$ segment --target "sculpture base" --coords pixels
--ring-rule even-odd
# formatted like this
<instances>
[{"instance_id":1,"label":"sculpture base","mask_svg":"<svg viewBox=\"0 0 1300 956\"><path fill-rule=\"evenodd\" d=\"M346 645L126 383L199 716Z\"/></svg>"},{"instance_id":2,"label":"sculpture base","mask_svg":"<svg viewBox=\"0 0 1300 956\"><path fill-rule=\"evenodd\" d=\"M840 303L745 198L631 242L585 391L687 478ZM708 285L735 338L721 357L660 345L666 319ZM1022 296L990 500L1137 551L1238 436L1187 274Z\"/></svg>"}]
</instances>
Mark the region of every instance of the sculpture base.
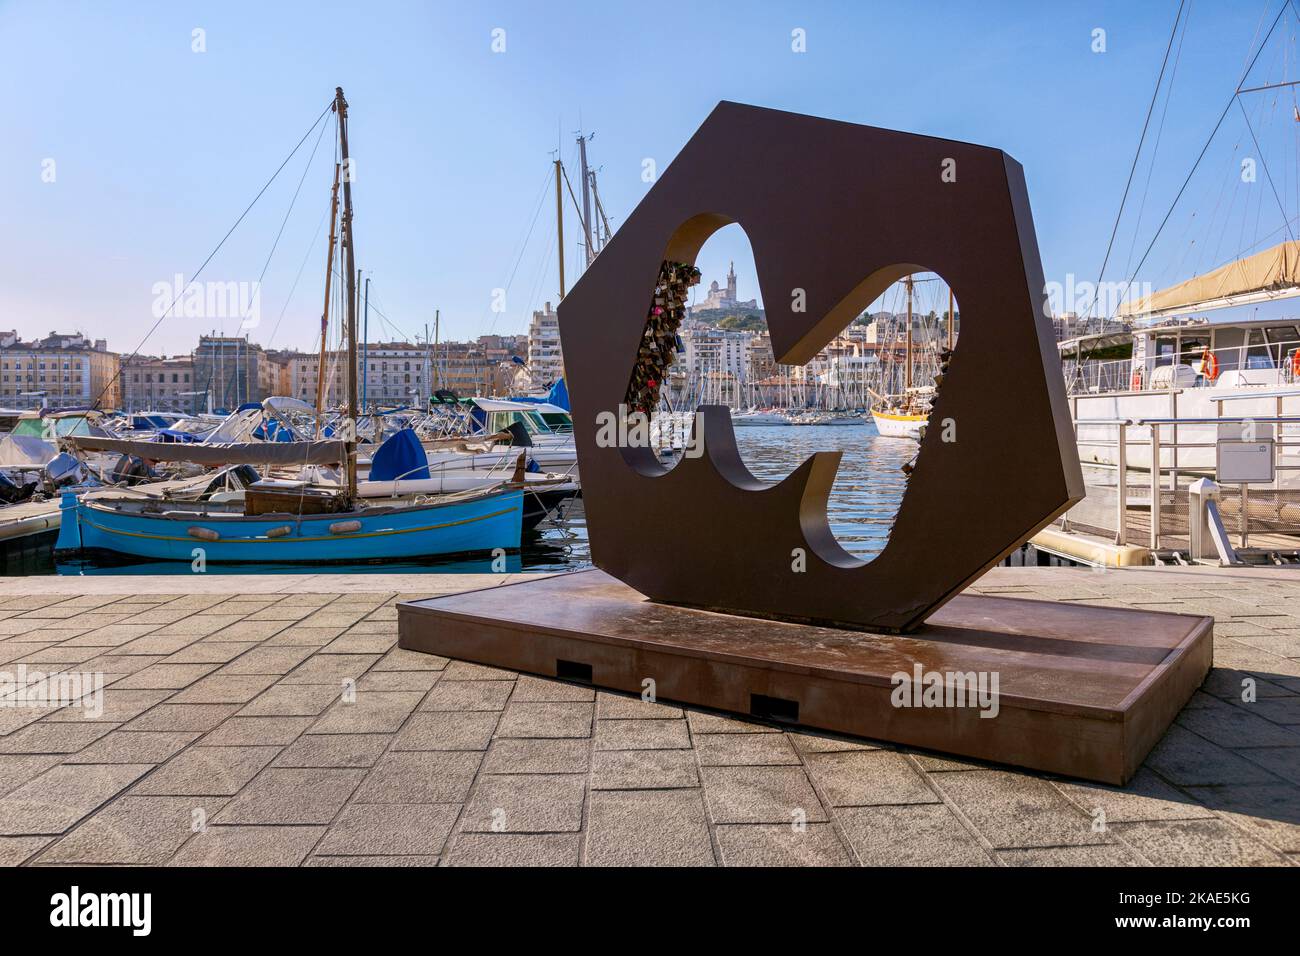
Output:
<instances>
[{"instance_id":1,"label":"sculpture base","mask_svg":"<svg viewBox=\"0 0 1300 956\"><path fill-rule=\"evenodd\" d=\"M957 596L917 631L905 636L800 625L656 604L598 569L398 605L401 648L640 694L652 679L656 698L1114 784L1126 783L1203 680L1212 664L1212 618L995 597Z\"/></svg>"}]
</instances>

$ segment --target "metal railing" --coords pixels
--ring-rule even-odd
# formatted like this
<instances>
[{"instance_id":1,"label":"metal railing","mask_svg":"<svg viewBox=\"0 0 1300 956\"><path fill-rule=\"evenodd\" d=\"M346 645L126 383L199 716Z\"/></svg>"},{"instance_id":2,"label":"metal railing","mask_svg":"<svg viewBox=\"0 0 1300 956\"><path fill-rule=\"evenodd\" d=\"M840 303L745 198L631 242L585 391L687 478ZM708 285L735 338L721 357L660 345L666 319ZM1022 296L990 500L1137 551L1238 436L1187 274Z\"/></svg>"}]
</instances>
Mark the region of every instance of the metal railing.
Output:
<instances>
[{"instance_id":1,"label":"metal railing","mask_svg":"<svg viewBox=\"0 0 1300 956\"><path fill-rule=\"evenodd\" d=\"M1216 451L1219 425L1237 425L1246 440L1265 429L1272 433L1275 477L1269 485L1223 484L1216 489L1217 509L1229 531L1235 532L1241 550L1251 546L1252 534L1258 539L1267 536L1265 547L1285 548L1292 537L1291 547L1300 548L1300 457L1300 415L1197 418L1107 418L1074 420L1075 434L1083 462L1088 496L1060 519L1061 527L1111 537L1116 544L1143 545L1153 552L1188 550L1199 519L1192 504L1193 484L1204 478L1216 479Z\"/></svg>"},{"instance_id":2,"label":"metal railing","mask_svg":"<svg viewBox=\"0 0 1300 956\"><path fill-rule=\"evenodd\" d=\"M1062 368L1069 394L1073 395L1126 390L1131 383L1131 360L1127 359L1104 361L1088 361L1081 364L1073 361L1064 362Z\"/></svg>"},{"instance_id":3,"label":"metal railing","mask_svg":"<svg viewBox=\"0 0 1300 956\"><path fill-rule=\"evenodd\" d=\"M1208 351L1217 363L1217 375L1232 372L1274 372L1279 380L1273 384L1291 384L1300 378L1293 371L1294 352L1300 351L1300 341L1288 340L1279 342L1236 344L1209 349L1186 349L1177 354L1167 352L1151 356L1148 362L1152 370L1176 364L1190 365L1198 370L1203 355ZM1062 369L1069 395L1080 395L1131 390L1133 379L1132 358L1079 361L1077 357L1062 360ZM1141 376L1141 389L1151 389L1149 376L1155 374L1144 367ZM1267 355L1259 355L1257 350L1267 348Z\"/></svg>"}]
</instances>

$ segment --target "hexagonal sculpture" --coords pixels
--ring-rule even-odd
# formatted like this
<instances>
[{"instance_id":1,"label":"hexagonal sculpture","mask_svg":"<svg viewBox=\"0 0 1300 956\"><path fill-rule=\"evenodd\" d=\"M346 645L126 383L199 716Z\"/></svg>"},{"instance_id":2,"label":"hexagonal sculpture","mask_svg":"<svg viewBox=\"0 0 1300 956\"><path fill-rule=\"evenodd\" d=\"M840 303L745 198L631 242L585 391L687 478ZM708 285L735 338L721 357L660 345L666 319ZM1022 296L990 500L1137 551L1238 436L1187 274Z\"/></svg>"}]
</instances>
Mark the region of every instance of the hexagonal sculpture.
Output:
<instances>
[{"instance_id":1,"label":"hexagonal sculpture","mask_svg":"<svg viewBox=\"0 0 1300 956\"><path fill-rule=\"evenodd\" d=\"M862 629L908 631L1084 495L1083 483L1046 306L1042 270L1021 166L997 149L723 102L713 111L558 308L593 563L655 601L751 616ZM844 552L829 529L825 510L840 453L817 453L776 485L754 479L740 458L726 408L702 408L703 453L665 469L652 449L597 440L601 422L622 414L662 262L691 263L713 231L738 222L750 237L776 362L797 365L807 362L892 283L913 272L936 271L950 283L962 308L961 336L937 396L923 441L886 547L869 562Z\"/></svg>"}]
</instances>

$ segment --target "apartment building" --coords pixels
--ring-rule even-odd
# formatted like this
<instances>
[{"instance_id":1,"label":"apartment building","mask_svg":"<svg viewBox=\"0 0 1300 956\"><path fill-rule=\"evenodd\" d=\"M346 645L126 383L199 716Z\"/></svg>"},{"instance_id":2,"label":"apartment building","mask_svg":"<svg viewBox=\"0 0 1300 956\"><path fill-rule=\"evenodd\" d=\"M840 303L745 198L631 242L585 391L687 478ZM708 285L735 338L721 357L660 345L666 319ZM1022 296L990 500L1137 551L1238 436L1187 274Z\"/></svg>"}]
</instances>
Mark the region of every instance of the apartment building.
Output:
<instances>
[{"instance_id":1,"label":"apartment building","mask_svg":"<svg viewBox=\"0 0 1300 956\"><path fill-rule=\"evenodd\" d=\"M212 336L201 336L193 357L193 372L195 389L210 394L213 407L232 410L245 403L260 402L277 390L279 371L267 368L266 354L261 346L248 340L247 336ZM205 396L200 402L201 406L207 402Z\"/></svg>"},{"instance_id":2,"label":"apartment building","mask_svg":"<svg viewBox=\"0 0 1300 956\"><path fill-rule=\"evenodd\" d=\"M23 409L84 407L94 405L103 409L120 408L121 394L119 377L120 356L108 351L106 339L90 340L83 335L53 333L38 341L23 342L15 331L0 332L0 406Z\"/></svg>"},{"instance_id":3,"label":"apartment building","mask_svg":"<svg viewBox=\"0 0 1300 956\"><path fill-rule=\"evenodd\" d=\"M195 389L193 378L193 356L185 355L172 357L136 356L123 360L121 379L124 409L129 412L158 411L192 414L205 409L206 396Z\"/></svg>"},{"instance_id":4,"label":"apartment building","mask_svg":"<svg viewBox=\"0 0 1300 956\"><path fill-rule=\"evenodd\" d=\"M426 348L402 342L368 343L358 357L357 389L367 407L390 407L425 403L431 391L432 361ZM287 357L288 395L314 405L322 379L319 354L298 353ZM326 354L324 374L324 402L327 407L344 405L347 391L346 367L347 351L331 351Z\"/></svg>"},{"instance_id":5,"label":"apartment building","mask_svg":"<svg viewBox=\"0 0 1300 956\"><path fill-rule=\"evenodd\" d=\"M540 388L548 386L563 376L563 360L557 314L553 311L551 302L546 302L543 310L533 312L529 328L527 360L533 387Z\"/></svg>"}]
</instances>

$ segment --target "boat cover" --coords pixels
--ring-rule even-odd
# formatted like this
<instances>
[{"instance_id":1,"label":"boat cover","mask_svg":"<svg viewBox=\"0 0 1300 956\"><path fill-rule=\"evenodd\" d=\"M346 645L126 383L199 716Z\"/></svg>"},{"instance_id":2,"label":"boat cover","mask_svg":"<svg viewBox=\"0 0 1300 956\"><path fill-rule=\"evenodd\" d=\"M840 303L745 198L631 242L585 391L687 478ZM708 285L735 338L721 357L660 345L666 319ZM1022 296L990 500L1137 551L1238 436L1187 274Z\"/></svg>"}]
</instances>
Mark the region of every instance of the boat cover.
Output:
<instances>
[{"instance_id":1,"label":"boat cover","mask_svg":"<svg viewBox=\"0 0 1300 956\"><path fill-rule=\"evenodd\" d=\"M20 434L15 431L0 440L0 467L19 468L40 468L56 454L58 450L53 444L45 441L38 436Z\"/></svg>"},{"instance_id":2,"label":"boat cover","mask_svg":"<svg viewBox=\"0 0 1300 956\"><path fill-rule=\"evenodd\" d=\"M1300 292L1300 241L1291 240L1255 254L1226 264L1205 274L1123 304L1117 312L1117 318L1131 318L1208 310L1253 302L1292 297Z\"/></svg>"},{"instance_id":3,"label":"boat cover","mask_svg":"<svg viewBox=\"0 0 1300 956\"><path fill-rule=\"evenodd\" d=\"M382 443L372 458L369 477L370 481L391 481L399 478L417 480L430 478L427 455L418 437L412 428L405 428L396 432Z\"/></svg>"},{"instance_id":4,"label":"boat cover","mask_svg":"<svg viewBox=\"0 0 1300 956\"><path fill-rule=\"evenodd\" d=\"M136 456L153 461L185 461L203 465L216 465L234 463L291 466L314 464L337 464L345 459L347 443L337 440L290 442L197 443L168 443L122 439L77 436L66 441L81 451L104 451Z\"/></svg>"}]
</instances>

